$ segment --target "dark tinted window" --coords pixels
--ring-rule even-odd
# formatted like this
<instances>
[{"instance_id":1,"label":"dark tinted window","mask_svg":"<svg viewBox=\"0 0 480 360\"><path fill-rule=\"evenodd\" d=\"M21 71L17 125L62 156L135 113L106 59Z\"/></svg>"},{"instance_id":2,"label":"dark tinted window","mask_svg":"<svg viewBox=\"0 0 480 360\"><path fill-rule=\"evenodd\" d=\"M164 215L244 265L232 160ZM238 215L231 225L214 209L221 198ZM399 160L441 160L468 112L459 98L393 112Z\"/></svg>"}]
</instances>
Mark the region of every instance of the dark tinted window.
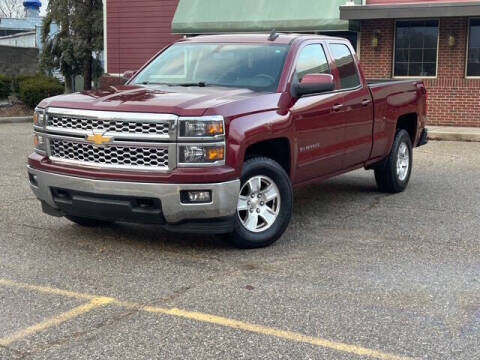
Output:
<instances>
[{"instance_id":1,"label":"dark tinted window","mask_svg":"<svg viewBox=\"0 0 480 360\"><path fill-rule=\"evenodd\" d=\"M437 53L438 33L438 21L434 20L426 21L397 21L396 26L395 57L394 72L394 76L436 76Z\"/></svg>"},{"instance_id":2,"label":"dark tinted window","mask_svg":"<svg viewBox=\"0 0 480 360\"><path fill-rule=\"evenodd\" d=\"M303 49L302 49L297 61L296 69L296 73L298 77L299 81L307 74L319 74L323 73L328 74L330 73L329 65L322 46L319 44L306 45Z\"/></svg>"},{"instance_id":3,"label":"dark tinted window","mask_svg":"<svg viewBox=\"0 0 480 360\"><path fill-rule=\"evenodd\" d=\"M349 49L346 45L342 44L330 44L329 46L337 68L339 73L341 84L342 89L352 88L356 87L360 85L360 81L354 59Z\"/></svg>"},{"instance_id":4,"label":"dark tinted window","mask_svg":"<svg viewBox=\"0 0 480 360\"><path fill-rule=\"evenodd\" d=\"M467 70L467 76L480 76L480 19L471 19L470 24L468 49Z\"/></svg>"}]
</instances>

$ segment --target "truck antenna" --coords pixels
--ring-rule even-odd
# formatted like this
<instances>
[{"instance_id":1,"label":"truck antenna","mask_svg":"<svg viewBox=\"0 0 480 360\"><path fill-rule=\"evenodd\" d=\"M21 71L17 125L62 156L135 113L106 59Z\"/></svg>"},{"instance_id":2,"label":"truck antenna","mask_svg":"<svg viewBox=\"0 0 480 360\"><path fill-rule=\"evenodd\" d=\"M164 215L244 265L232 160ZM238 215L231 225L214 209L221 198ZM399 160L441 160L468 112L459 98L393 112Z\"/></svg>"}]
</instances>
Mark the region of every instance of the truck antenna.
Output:
<instances>
[{"instance_id":1,"label":"truck antenna","mask_svg":"<svg viewBox=\"0 0 480 360\"><path fill-rule=\"evenodd\" d=\"M275 41L279 36L279 34L275 31L277 30L273 29L272 30L268 38L269 41Z\"/></svg>"}]
</instances>

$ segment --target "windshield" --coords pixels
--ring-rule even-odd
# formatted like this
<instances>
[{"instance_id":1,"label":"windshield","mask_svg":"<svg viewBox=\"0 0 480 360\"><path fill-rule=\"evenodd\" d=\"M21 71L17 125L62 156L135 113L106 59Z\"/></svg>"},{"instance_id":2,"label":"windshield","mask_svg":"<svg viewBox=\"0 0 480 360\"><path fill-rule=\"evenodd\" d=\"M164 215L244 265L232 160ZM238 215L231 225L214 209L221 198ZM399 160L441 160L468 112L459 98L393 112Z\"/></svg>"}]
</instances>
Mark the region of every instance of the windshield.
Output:
<instances>
[{"instance_id":1,"label":"windshield","mask_svg":"<svg viewBox=\"0 0 480 360\"><path fill-rule=\"evenodd\" d=\"M134 80L134 84L160 84L186 86L217 86L241 88L246 88L256 91L275 92L277 88L289 45L237 44L201 43L195 44L181 43L173 45L161 54L146 67Z\"/></svg>"}]
</instances>

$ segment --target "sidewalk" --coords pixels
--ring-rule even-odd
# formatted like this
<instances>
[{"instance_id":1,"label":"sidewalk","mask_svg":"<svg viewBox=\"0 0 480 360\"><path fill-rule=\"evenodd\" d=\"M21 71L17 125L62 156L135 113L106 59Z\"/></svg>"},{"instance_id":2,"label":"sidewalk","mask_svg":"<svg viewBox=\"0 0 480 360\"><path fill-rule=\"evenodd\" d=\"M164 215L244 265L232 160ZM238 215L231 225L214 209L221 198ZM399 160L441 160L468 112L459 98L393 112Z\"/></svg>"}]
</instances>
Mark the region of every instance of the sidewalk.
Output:
<instances>
[{"instance_id":1,"label":"sidewalk","mask_svg":"<svg viewBox=\"0 0 480 360\"><path fill-rule=\"evenodd\" d=\"M427 126L428 130L428 138L431 140L457 141L471 141L480 142L480 128L466 127L458 127L436 126Z\"/></svg>"},{"instance_id":2,"label":"sidewalk","mask_svg":"<svg viewBox=\"0 0 480 360\"><path fill-rule=\"evenodd\" d=\"M33 124L33 117L31 116L21 116L19 117L0 117L0 124L7 123L25 123L32 122Z\"/></svg>"}]
</instances>

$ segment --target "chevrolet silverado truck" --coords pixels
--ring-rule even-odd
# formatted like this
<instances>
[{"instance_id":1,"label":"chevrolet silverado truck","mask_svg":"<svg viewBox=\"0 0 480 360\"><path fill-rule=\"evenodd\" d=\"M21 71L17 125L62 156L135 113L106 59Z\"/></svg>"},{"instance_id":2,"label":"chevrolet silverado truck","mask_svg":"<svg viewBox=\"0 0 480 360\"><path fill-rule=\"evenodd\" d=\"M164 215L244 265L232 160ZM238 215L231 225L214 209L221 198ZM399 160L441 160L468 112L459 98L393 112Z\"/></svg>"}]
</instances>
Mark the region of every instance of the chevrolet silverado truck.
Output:
<instances>
[{"instance_id":1,"label":"chevrolet silverado truck","mask_svg":"<svg viewBox=\"0 0 480 360\"><path fill-rule=\"evenodd\" d=\"M422 81L412 80L366 82L351 44L346 39L312 35L286 34L237 34L204 36L182 39L163 49L138 71L125 73L129 78L126 84L105 89L48 98L39 104L34 115L34 151L27 161L30 185L46 214L66 218L82 226L95 226L117 222L134 222L160 225L171 231L222 234L238 247L251 248L266 246L277 240L286 229L291 219L294 188L361 168L373 170L380 191L398 193L406 188L412 172L413 148L426 143L426 91Z\"/></svg>"}]
</instances>

